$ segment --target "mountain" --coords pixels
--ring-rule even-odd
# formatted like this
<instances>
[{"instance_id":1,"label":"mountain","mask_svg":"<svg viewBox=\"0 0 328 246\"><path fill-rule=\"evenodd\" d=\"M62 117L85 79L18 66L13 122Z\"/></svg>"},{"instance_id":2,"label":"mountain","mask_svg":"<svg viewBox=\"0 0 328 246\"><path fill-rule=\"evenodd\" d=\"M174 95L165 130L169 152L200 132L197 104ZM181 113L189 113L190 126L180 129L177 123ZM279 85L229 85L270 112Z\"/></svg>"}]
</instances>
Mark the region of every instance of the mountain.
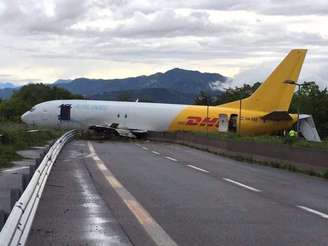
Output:
<instances>
[{"instance_id":1,"label":"mountain","mask_svg":"<svg viewBox=\"0 0 328 246\"><path fill-rule=\"evenodd\" d=\"M2 89L11 88L12 89L17 87L15 84L7 82L0 82L0 91Z\"/></svg>"},{"instance_id":2,"label":"mountain","mask_svg":"<svg viewBox=\"0 0 328 246\"><path fill-rule=\"evenodd\" d=\"M164 73L157 73L147 76L141 76L122 79L109 79L111 80L97 79L79 78L69 82L61 83L57 81L54 85L68 90L73 93L82 95L90 99L107 100L131 100L133 101L137 99L162 103L180 103L187 104L192 103L194 98L202 91L204 91L210 94L216 94L220 92L220 89L231 79L217 73L202 73L198 71L185 70L183 69L175 68Z\"/></svg>"},{"instance_id":3,"label":"mountain","mask_svg":"<svg viewBox=\"0 0 328 246\"><path fill-rule=\"evenodd\" d=\"M53 85L66 84L71 82L73 80L69 80L59 79L53 83Z\"/></svg>"},{"instance_id":4,"label":"mountain","mask_svg":"<svg viewBox=\"0 0 328 246\"><path fill-rule=\"evenodd\" d=\"M217 73L204 73L197 71L186 70L178 68L175 68L164 73L157 73L147 76L132 77L121 79L111 79L107 80L101 79L96 79L80 78L72 80L66 80L60 79L54 82L52 86L63 88L75 94L80 94L89 99L106 100L134 101L138 99L141 101L146 101L162 103L169 103L188 104L193 103L194 98L202 91L212 95L218 95L220 91L231 79ZM8 99L18 87L10 88L0 89L0 99Z\"/></svg>"},{"instance_id":5,"label":"mountain","mask_svg":"<svg viewBox=\"0 0 328 246\"><path fill-rule=\"evenodd\" d=\"M89 97L89 99L98 100L122 101L135 101L137 100L141 102L151 102L162 103L185 104L192 104L195 96L194 94L183 93L173 90L162 88L144 88L146 89L127 90L108 92L96 95Z\"/></svg>"},{"instance_id":6,"label":"mountain","mask_svg":"<svg viewBox=\"0 0 328 246\"><path fill-rule=\"evenodd\" d=\"M5 89L0 89L0 99L6 99L10 98L12 94L13 94L16 89L17 88L3 88Z\"/></svg>"}]
</instances>

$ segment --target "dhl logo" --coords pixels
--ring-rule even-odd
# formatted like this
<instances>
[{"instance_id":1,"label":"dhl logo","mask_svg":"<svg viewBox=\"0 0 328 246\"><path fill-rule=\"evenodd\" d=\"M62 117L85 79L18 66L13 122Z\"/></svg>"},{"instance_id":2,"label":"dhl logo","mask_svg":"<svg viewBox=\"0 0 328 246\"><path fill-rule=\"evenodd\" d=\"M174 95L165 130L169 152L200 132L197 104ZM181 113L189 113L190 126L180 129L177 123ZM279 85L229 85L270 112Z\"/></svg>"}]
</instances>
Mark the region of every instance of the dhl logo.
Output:
<instances>
[{"instance_id":1,"label":"dhl logo","mask_svg":"<svg viewBox=\"0 0 328 246\"><path fill-rule=\"evenodd\" d=\"M197 116L188 116L186 122L182 123L189 126L207 126L211 127L213 126L218 127L219 121L218 123L218 118L211 118L205 117L205 118Z\"/></svg>"}]
</instances>

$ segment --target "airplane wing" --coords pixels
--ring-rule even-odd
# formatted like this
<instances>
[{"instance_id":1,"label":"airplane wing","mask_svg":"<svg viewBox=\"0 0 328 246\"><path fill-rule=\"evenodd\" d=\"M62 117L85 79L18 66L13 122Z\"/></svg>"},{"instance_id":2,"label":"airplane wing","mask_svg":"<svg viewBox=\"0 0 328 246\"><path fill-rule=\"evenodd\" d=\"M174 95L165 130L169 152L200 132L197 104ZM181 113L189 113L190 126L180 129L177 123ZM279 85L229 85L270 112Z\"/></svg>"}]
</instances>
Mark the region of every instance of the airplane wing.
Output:
<instances>
[{"instance_id":1,"label":"airplane wing","mask_svg":"<svg viewBox=\"0 0 328 246\"><path fill-rule=\"evenodd\" d=\"M134 138L142 136L144 136L149 131L138 129L132 129L124 128L120 128L118 123L111 123L113 124L93 125L88 128L91 130L93 130L99 133L110 134L118 136L128 137L130 138Z\"/></svg>"}]
</instances>

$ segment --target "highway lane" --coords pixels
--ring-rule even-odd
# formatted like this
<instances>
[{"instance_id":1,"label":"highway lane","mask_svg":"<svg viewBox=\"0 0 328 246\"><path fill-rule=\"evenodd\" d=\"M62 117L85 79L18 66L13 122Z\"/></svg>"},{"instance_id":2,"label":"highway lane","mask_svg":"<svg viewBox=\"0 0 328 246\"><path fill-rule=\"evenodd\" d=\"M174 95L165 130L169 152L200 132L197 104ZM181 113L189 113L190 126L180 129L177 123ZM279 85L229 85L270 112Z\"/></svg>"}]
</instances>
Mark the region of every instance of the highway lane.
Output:
<instances>
[{"instance_id":1,"label":"highway lane","mask_svg":"<svg viewBox=\"0 0 328 246\"><path fill-rule=\"evenodd\" d=\"M131 244L119 224L118 224L102 198L98 193L91 179L84 163L89 153L84 142L74 141L65 146L54 165L48 179L37 210L27 243L27 245L36 246L52 245L56 246L61 245L69 246L86 245L97 245L130 246Z\"/></svg>"},{"instance_id":2,"label":"highway lane","mask_svg":"<svg viewBox=\"0 0 328 246\"><path fill-rule=\"evenodd\" d=\"M204 152L182 146L148 142L107 142L101 143L91 142L96 154L85 162L97 187L132 242L136 245L143 245L140 229L133 217L121 200L113 191L113 187L101 177L101 172L95 163L98 159L114 176L122 187L129 191L140 204L167 234L179 245L327 245L328 239L328 220L323 216L328 213L327 204L327 183L318 179L264 167L244 164Z\"/></svg>"},{"instance_id":3,"label":"highway lane","mask_svg":"<svg viewBox=\"0 0 328 246\"><path fill-rule=\"evenodd\" d=\"M209 171L210 174L218 178L228 178L257 188L265 191L262 195L266 196L275 201L293 205L305 206L320 211L324 211L328 212L328 182L320 178L311 177L297 173L294 173L283 170L237 161L181 145L153 142L147 141L142 144L142 146L159 153L163 156L171 156L178 160L183 164L190 164Z\"/></svg>"}]
</instances>

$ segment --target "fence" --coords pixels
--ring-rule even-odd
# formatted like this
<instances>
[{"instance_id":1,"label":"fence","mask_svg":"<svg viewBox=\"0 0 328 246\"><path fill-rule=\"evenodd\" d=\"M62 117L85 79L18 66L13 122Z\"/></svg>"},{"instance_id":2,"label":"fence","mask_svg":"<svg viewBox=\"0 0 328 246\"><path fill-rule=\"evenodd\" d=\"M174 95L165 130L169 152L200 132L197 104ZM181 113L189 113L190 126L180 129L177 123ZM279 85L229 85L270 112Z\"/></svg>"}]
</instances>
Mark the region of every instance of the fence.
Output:
<instances>
[{"instance_id":1,"label":"fence","mask_svg":"<svg viewBox=\"0 0 328 246\"><path fill-rule=\"evenodd\" d=\"M20 195L20 190L13 191L11 192L16 193L11 195L12 203L15 202L16 198L20 197L13 208L0 233L0 242L1 246L18 245L25 245L41 196L52 167L58 155L65 144L73 138L77 131L73 130L66 133L62 136L54 143L41 161L30 180L30 182L28 177L23 178L23 189L26 188L21 196Z\"/></svg>"}]
</instances>

